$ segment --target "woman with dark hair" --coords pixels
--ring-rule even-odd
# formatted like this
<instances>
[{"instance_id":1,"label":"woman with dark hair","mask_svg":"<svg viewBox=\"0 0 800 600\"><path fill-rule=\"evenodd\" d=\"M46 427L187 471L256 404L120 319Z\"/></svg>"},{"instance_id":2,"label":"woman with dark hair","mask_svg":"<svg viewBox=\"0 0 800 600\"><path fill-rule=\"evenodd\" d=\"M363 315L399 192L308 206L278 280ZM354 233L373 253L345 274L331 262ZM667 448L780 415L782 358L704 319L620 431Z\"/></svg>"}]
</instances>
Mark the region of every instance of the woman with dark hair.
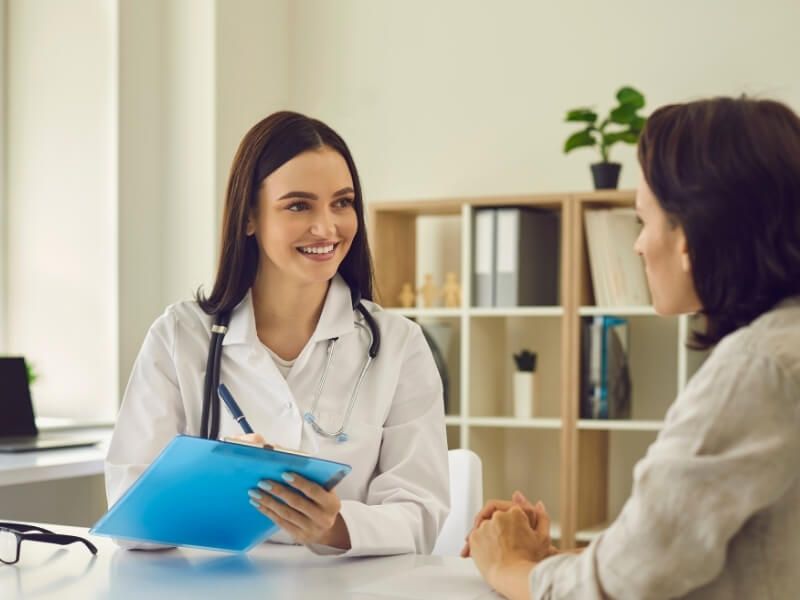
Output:
<instances>
[{"instance_id":1,"label":"woman with dark hair","mask_svg":"<svg viewBox=\"0 0 800 600\"><path fill-rule=\"evenodd\" d=\"M219 265L215 285L207 297L199 290L196 300L173 304L151 327L132 371L106 462L106 482L109 505L116 501L177 433L213 438L232 437L307 451L352 466L352 472L331 492L295 474L283 481L262 481L241 499L243 510L259 510L282 528L274 541L304 543L317 553L382 554L431 551L449 507L449 482L441 380L419 326L372 303L372 268L365 227L361 189L354 161L343 139L324 123L293 112L277 112L258 123L246 134L234 158L226 194ZM218 406L217 387L221 382L228 387L256 434L242 435L239 424Z\"/></svg>"},{"instance_id":2,"label":"woman with dark hair","mask_svg":"<svg viewBox=\"0 0 800 600\"><path fill-rule=\"evenodd\" d=\"M471 554L487 581L509 598L793 598L800 588L800 473L797 466L800 453L800 120L789 108L775 101L719 98L660 108L648 120L637 149L642 174L635 205L643 226L634 248L643 258L655 309L660 314L699 313L705 316L705 331L694 334L692 346L715 349L668 411L662 431L635 468L632 493L615 522L582 552L560 552L549 543L549 518L542 503L531 504L517 491L511 501L490 501L480 512L463 554Z\"/></svg>"}]
</instances>

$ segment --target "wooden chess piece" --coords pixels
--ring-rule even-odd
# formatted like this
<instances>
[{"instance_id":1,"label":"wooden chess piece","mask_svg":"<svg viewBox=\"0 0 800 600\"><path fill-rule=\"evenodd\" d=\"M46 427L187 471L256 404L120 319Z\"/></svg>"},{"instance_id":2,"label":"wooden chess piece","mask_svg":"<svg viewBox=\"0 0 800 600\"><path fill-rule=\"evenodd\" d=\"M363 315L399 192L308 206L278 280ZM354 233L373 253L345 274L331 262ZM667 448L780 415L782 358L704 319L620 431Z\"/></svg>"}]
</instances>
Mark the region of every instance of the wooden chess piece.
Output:
<instances>
[{"instance_id":1,"label":"wooden chess piece","mask_svg":"<svg viewBox=\"0 0 800 600\"><path fill-rule=\"evenodd\" d=\"M423 306L430 309L433 305L435 299L438 295L439 290L433 282L432 278L432 274L426 274L423 286L416 291L422 296L423 302Z\"/></svg>"},{"instance_id":2,"label":"wooden chess piece","mask_svg":"<svg viewBox=\"0 0 800 600\"><path fill-rule=\"evenodd\" d=\"M410 282L404 282L402 286L398 299L401 307L405 308L409 308L413 306L416 296L413 290Z\"/></svg>"},{"instance_id":3,"label":"wooden chess piece","mask_svg":"<svg viewBox=\"0 0 800 600\"><path fill-rule=\"evenodd\" d=\"M456 279L456 272L447 272L442 290L442 295L444 299L444 306L452 308L461 307L461 288Z\"/></svg>"}]
</instances>

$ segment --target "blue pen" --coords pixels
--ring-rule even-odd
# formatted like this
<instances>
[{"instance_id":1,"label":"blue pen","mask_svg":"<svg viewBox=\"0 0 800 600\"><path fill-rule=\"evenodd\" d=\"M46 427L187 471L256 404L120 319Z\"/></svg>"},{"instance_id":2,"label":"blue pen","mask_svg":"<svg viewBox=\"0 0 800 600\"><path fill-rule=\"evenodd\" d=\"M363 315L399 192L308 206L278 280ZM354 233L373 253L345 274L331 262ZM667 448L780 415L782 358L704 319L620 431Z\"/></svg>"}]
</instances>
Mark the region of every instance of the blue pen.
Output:
<instances>
[{"instance_id":1,"label":"blue pen","mask_svg":"<svg viewBox=\"0 0 800 600\"><path fill-rule=\"evenodd\" d=\"M235 421L238 423L246 434L254 433L253 429L252 429L232 395L225 385L221 383L218 386L218 393L220 397L224 402Z\"/></svg>"}]
</instances>

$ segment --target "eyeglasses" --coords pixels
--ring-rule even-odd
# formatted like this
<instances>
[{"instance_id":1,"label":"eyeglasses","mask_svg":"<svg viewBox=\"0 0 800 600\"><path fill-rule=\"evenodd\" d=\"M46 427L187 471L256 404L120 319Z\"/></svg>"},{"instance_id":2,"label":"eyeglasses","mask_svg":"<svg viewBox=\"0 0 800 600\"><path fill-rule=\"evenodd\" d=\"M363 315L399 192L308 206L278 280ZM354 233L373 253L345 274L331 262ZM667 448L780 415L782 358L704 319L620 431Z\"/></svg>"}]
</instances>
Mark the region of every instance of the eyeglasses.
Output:
<instances>
[{"instance_id":1,"label":"eyeglasses","mask_svg":"<svg viewBox=\"0 0 800 600\"><path fill-rule=\"evenodd\" d=\"M83 543L93 554L97 554L97 549L90 541L78 536L57 534L49 530L37 526L14 523L0 522L0 562L7 564L14 564L19 561L21 542L27 540L66 545L78 542Z\"/></svg>"}]
</instances>

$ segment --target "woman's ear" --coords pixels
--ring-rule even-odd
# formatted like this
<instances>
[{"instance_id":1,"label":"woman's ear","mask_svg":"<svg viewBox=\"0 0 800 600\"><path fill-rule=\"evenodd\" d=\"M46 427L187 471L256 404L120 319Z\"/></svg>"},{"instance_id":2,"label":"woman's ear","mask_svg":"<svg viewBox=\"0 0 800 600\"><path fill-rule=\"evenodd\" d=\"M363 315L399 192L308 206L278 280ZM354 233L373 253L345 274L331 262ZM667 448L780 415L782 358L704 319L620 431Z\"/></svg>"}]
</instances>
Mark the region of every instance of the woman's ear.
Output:
<instances>
[{"instance_id":1,"label":"woman's ear","mask_svg":"<svg viewBox=\"0 0 800 600\"><path fill-rule=\"evenodd\" d=\"M250 236L254 234L256 229L255 219L251 211L248 217L246 228L246 236Z\"/></svg>"},{"instance_id":2,"label":"woman's ear","mask_svg":"<svg viewBox=\"0 0 800 600\"><path fill-rule=\"evenodd\" d=\"M685 236L682 232L681 237L682 238L680 252L681 250L681 265L682 269L686 274L691 273L691 263L688 250L688 247Z\"/></svg>"}]
</instances>

